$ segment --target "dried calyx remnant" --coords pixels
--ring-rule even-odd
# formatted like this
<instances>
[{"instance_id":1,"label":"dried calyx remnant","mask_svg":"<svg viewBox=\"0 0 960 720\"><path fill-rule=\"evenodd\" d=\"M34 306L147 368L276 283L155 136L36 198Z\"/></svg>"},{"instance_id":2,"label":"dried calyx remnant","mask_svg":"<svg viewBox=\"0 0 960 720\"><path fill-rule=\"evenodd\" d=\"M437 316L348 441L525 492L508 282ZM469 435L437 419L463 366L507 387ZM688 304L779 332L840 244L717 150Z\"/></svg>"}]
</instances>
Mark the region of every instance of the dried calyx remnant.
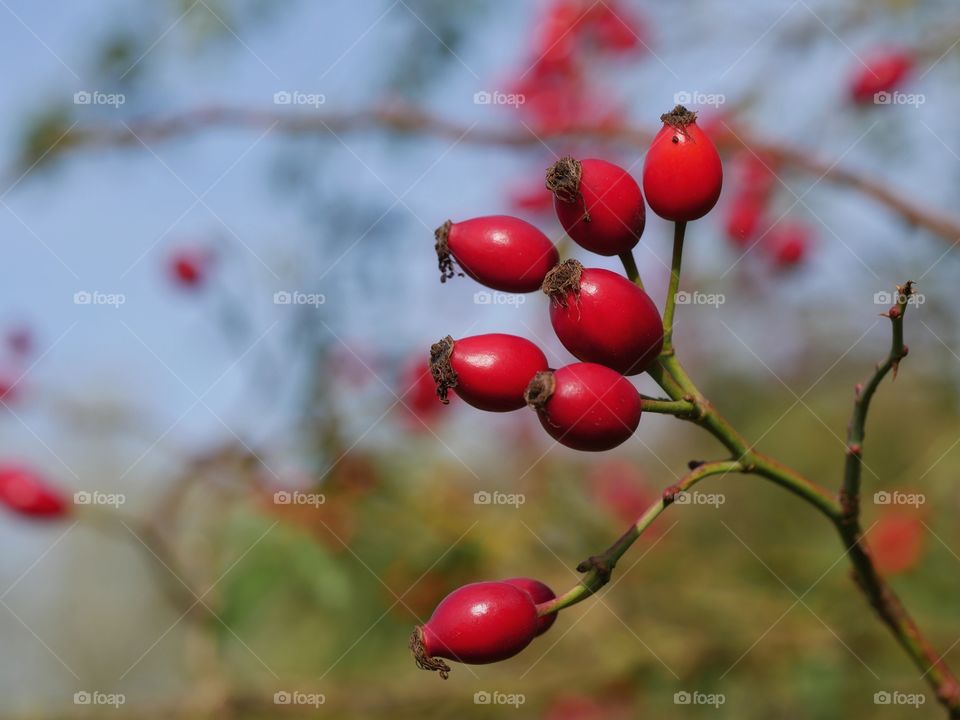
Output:
<instances>
[{"instance_id":1,"label":"dried calyx remnant","mask_svg":"<svg viewBox=\"0 0 960 720\"><path fill-rule=\"evenodd\" d=\"M580 284L583 267L581 263L574 259L568 259L555 267L547 273L541 287L542 291L552 298L561 307L567 307L569 294L573 294L575 300L579 298L580 290Z\"/></svg>"},{"instance_id":2,"label":"dried calyx remnant","mask_svg":"<svg viewBox=\"0 0 960 720\"><path fill-rule=\"evenodd\" d=\"M529 383L524 393L524 399L528 406L538 409L543 408L554 392L556 387L556 383L553 371L539 371Z\"/></svg>"},{"instance_id":3,"label":"dried calyx remnant","mask_svg":"<svg viewBox=\"0 0 960 720\"><path fill-rule=\"evenodd\" d=\"M435 247L438 259L438 263L441 276L441 282L445 282L446 280L458 275L462 277L463 273L459 272L455 269L453 257L449 250L448 241L450 230L452 226L452 221L448 220L435 230Z\"/></svg>"},{"instance_id":4,"label":"dried calyx remnant","mask_svg":"<svg viewBox=\"0 0 960 720\"><path fill-rule=\"evenodd\" d=\"M417 626L414 630L410 638L409 647L419 668L425 670L438 672L442 679L447 679L451 670L448 664L437 658L433 658L428 655L424 642L421 628Z\"/></svg>"},{"instance_id":5,"label":"dried calyx remnant","mask_svg":"<svg viewBox=\"0 0 960 720\"><path fill-rule=\"evenodd\" d=\"M663 123L679 130L684 131L687 126L695 122L697 118L697 113L689 110L682 105L676 105L670 112L663 114L660 118Z\"/></svg>"},{"instance_id":6,"label":"dried calyx remnant","mask_svg":"<svg viewBox=\"0 0 960 720\"><path fill-rule=\"evenodd\" d=\"M448 335L431 346L429 367L437 388L437 394L443 404L449 403L448 391L458 385L458 376L452 367L450 360L454 345L454 339Z\"/></svg>"},{"instance_id":7,"label":"dried calyx remnant","mask_svg":"<svg viewBox=\"0 0 960 720\"><path fill-rule=\"evenodd\" d=\"M582 175L582 164L576 159L570 156L563 156L546 170L545 185L558 199L571 205L579 200L583 203L583 219L586 223L591 221L580 187Z\"/></svg>"}]
</instances>

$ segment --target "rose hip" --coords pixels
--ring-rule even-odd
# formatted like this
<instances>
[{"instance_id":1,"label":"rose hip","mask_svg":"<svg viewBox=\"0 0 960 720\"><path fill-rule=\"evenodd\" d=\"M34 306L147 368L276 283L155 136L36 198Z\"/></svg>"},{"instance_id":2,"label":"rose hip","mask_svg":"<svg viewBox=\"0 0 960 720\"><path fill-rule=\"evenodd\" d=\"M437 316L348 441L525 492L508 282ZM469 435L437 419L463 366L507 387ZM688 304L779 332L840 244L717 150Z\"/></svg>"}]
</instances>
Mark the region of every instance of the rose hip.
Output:
<instances>
[{"instance_id":1,"label":"rose hip","mask_svg":"<svg viewBox=\"0 0 960 720\"><path fill-rule=\"evenodd\" d=\"M801 222L784 220L770 231L765 239L764 247L776 268L784 270L792 268L802 263L806 258L812 245L812 232L808 225Z\"/></svg>"},{"instance_id":2,"label":"rose hip","mask_svg":"<svg viewBox=\"0 0 960 720\"><path fill-rule=\"evenodd\" d=\"M722 164L714 144L696 123L696 114L679 105L670 112L661 116L663 127L654 138L645 159L643 171L643 191L651 210L661 217L674 222L692 221L704 216L714 207L720 195L722 184Z\"/></svg>"},{"instance_id":3,"label":"rose hip","mask_svg":"<svg viewBox=\"0 0 960 720\"><path fill-rule=\"evenodd\" d=\"M446 403L449 389L456 388L457 395L469 404L482 410L501 412L519 409L525 405L524 392L529 382L537 372L547 369L548 363L544 354L536 345L522 337L506 334L486 334L454 340L450 335L434 344L431 349L430 369L436 385L436 392L442 402Z\"/></svg>"},{"instance_id":4,"label":"rose hip","mask_svg":"<svg viewBox=\"0 0 960 720\"><path fill-rule=\"evenodd\" d=\"M635 432L641 418L641 397L632 384L619 373L605 366L593 363L575 363L553 371L540 372L534 377L526 391L527 404L536 409L543 428L558 442L573 449L584 451L602 451L611 449L623 443Z\"/></svg>"},{"instance_id":5,"label":"rose hip","mask_svg":"<svg viewBox=\"0 0 960 720\"><path fill-rule=\"evenodd\" d=\"M535 604L528 592L505 582L479 582L458 588L441 601L426 624L415 629L411 637L410 646L418 666L422 669L436 671L445 679L451 670L443 659L469 664L487 664L507 659L522 651L538 633L538 619Z\"/></svg>"},{"instance_id":6,"label":"rose hip","mask_svg":"<svg viewBox=\"0 0 960 720\"><path fill-rule=\"evenodd\" d=\"M911 53L898 49L887 49L874 52L863 64L859 63L850 85L850 95L853 101L859 103L874 103L877 93L888 93L901 86L914 67L914 59Z\"/></svg>"},{"instance_id":7,"label":"rose hip","mask_svg":"<svg viewBox=\"0 0 960 720\"><path fill-rule=\"evenodd\" d=\"M39 474L25 467L4 463L0 468L0 503L15 513L38 520L57 519L66 516L69 512L67 500Z\"/></svg>"},{"instance_id":8,"label":"rose hip","mask_svg":"<svg viewBox=\"0 0 960 720\"><path fill-rule=\"evenodd\" d=\"M487 287L505 292L526 293L539 289L545 275L559 260L558 252L548 237L530 223L515 217L500 215L480 217L456 223L448 221L435 231L436 246L442 282L455 276L454 261L459 265L463 272Z\"/></svg>"},{"instance_id":9,"label":"rose hip","mask_svg":"<svg viewBox=\"0 0 960 720\"><path fill-rule=\"evenodd\" d=\"M639 240L645 227L645 206L642 192L636 180L624 169L612 163L598 159L577 160L568 156L560 159L546 171L546 186L555 195L554 206L559 220L570 237L582 247L600 255L611 256L631 250Z\"/></svg>"},{"instance_id":10,"label":"rose hip","mask_svg":"<svg viewBox=\"0 0 960 720\"><path fill-rule=\"evenodd\" d=\"M655 304L643 290L619 274L604 269L584 268L577 260L567 260L549 273L544 283L544 290L552 299L550 310L551 324L564 347L580 360L601 364L627 375L643 372L655 361L663 345L663 324Z\"/></svg>"},{"instance_id":11,"label":"rose hip","mask_svg":"<svg viewBox=\"0 0 960 720\"><path fill-rule=\"evenodd\" d=\"M519 588L529 594L535 605L540 605L556 598L555 594L550 587L540 581L529 578L522 577L506 579L503 582ZM548 615L541 616L538 620L538 629L536 633L537 636L541 635L547 631L553 624L557 617L557 613L553 612Z\"/></svg>"}]
</instances>

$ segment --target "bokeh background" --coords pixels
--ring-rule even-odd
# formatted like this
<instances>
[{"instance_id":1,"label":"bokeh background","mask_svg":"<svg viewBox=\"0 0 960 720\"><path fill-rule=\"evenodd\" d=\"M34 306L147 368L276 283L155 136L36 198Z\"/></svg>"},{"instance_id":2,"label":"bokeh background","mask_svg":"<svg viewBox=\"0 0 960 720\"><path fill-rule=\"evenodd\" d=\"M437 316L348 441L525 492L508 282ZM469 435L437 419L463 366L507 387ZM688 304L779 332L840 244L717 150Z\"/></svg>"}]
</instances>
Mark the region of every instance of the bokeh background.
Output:
<instances>
[{"instance_id":1,"label":"bokeh background","mask_svg":"<svg viewBox=\"0 0 960 720\"><path fill-rule=\"evenodd\" d=\"M6 718L514 717L577 720L596 718L932 718L942 715L922 679L857 593L832 528L790 495L753 477L728 477L704 487L723 503L671 508L637 544L600 595L565 611L553 630L508 663L456 668L448 682L414 668L406 638L445 594L465 582L527 574L563 591L577 582L576 563L603 548L693 460L721 456L715 442L670 417L647 415L633 440L605 456L582 455L551 443L528 411L494 415L437 402L424 366L428 345L444 336L508 331L537 341L557 367L571 360L550 332L545 296L486 296L466 277L439 283L432 231L446 219L510 212L535 222L569 254L595 266L618 268L565 242L542 184L543 170L563 153L609 158L639 176L646 142L677 98L693 107L723 153L726 177L719 207L689 228L683 289L715 295L715 302L679 308L678 352L708 396L758 446L831 488L839 485L853 389L890 346L883 293L911 278L923 299L907 313L908 360L875 400L866 448L864 524L878 562L946 660L960 663L958 444L957 194L960 189L960 126L956 112L960 15L953 3L915 0L576 1L436 0L103 0L97 4L0 0L0 178L0 461L33 469L71 499L77 491L116 504L73 505L68 518L45 523L6 512L0 518L0 715ZM650 214L636 257L650 293L661 305L668 275L670 227ZM916 505L873 503L881 489L921 495ZM679 704L676 692L720 696L723 704ZM476 492L518 495L513 505L476 503ZM877 693L916 695L915 705L878 705ZM295 492L297 503L277 502L275 492Z\"/></svg>"}]
</instances>

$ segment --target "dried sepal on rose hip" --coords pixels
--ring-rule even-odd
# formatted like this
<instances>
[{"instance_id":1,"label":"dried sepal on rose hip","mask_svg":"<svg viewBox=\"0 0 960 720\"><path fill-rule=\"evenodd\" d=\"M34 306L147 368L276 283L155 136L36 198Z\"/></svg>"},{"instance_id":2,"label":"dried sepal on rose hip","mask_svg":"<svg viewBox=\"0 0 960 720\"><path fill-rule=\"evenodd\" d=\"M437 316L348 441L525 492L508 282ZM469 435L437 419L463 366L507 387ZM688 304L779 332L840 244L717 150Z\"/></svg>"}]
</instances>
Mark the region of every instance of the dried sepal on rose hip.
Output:
<instances>
[{"instance_id":1,"label":"dried sepal on rose hip","mask_svg":"<svg viewBox=\"0 0 960 720\"><path fill-rule=\"evenodd\" d=\"M696 114L679 105L670 112L661 116L663 126L654 138L645 158L643 172L643 192L652 211L664 219L676 222L693 221L707 214L716 204L721 192L723 172L720 157L712 141L696 123Z\"/></svg>"},{"instance_id":2,"label":"dried sepal on rose hip","mask_svg":"<svg viewBox=\"0 0 960 720\"><path fill-rule=\"evenodd\" d=\"M448 392L455 387L457 395L469 404L481 410L503 412L519 409L525 405L524 392L530 380L537 372L547 369L548 363L544 354L535 344L524 338L512 335L495 333L467 337L455 340L449 335L431 346L430 368L440 400L446 404Z\"/></svg>"},{"instance_id":3,"label":"dried sepal on rose hip","mask_svg":"<svg viewBox=\"0 0 960 720\"><path fill-rule=\"evenodd\" d=\"M533 292L539 288L545 275L560 259L557 249L547 236L532 224L513 216L498 215L480 217L455 223L448 220L435 231L435 245L442 282L457 275L456 266L473 279L489 288L505 292L520 293Z\"/></svg>"},{"instance_id":4,"label":"dried sepal on rose hip","mask_svg":"<svg viewBox=\"0 0 960 720\"><path fill-rule=\"evenodd\" d=\"M442 600L426 623L414 629L410 641L410 647L419 668L438 672L445 680L451 669L444 659L467 664L486 664L501 661L514 656L524 649L538 633L540 626L536 606L529 592L507 582L478 582L458 588Z\"/></svg>"},{"instance_id":5,"label":"dried sepal on rose hip","mask_svg":"<svg viewBox=\"0 0 960 720\"><path fill-rule=\"evenodd\" d=\"M17 514L37 520L53 520L63 518L69 514L70 506L67 499L41 475L25 466L14 464L1 464L0 469L0 505Z\"/></svg>"},{"instance_id":6,"label":"dried sepal on rose hip","mask_svg":"<svg viewBox=\"0 0 960 720\"><path fill-rule=\"evenodd\" d=\"M550 319L556 334L566 349L580 360L604 365L626 375L638 374L650 367L660 353L663 343L663 325L658 309L644 290L617 273L600 268L585 268L578 261L571 259L557 266L545 278L543 290L551 298Z\"/></svg>"},{"instance_id":7,"label":"dried sepal on rose hip","mask_svg":"<svg viewBox=\"0 0 960 720\"><path fill-rule=\"evenodd\" d=\"M576 363L551 371L540 372L534 377L526 391L527 404L536 410L542 426L557 442L573 449L592 452L609 450L621 444L631 437L638 427L642 409L641 397L636 389L623 375L605 366L593 363Z\"/></svg>"},{"instance_id":8,"label":"dried sepal on rose hip","mask_svg":"<svg viewBox=\"0 0 960 720\"><path fill-rule=\"evenodd\" d=\"M599 159L580 160L567 156L557 161L546 171L546 186L554 195L554 207L558 218L569 236L582 247L599 255L612 256L629 251L638 243L645 226L645 206L641 188L628 171L612 163Z\"/></svg>"}]
</instances>

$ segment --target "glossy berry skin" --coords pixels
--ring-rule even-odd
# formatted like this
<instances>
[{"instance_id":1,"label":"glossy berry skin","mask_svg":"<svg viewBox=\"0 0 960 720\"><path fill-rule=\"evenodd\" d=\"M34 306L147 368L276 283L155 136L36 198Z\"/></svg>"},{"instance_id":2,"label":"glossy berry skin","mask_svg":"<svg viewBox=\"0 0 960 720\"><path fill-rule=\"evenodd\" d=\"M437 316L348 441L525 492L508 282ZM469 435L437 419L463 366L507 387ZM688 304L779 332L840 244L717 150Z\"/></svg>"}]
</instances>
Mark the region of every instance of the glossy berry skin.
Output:
<instances>
[{"instance_id":1,"label":"glossy berry skin","mask_svg":"<svg viewBox=\"0 0 960 720\"><path fill-rule=\"evenodd\" d=\"M37 520L49 520L61 518L67 515L69 511L66 500L58 493L38 474L24 467L13 465L1 465L0 470L0 503L15 513Z\"/></svg>"},{"instance_id":2,"label":"glossy berry skin","mask_svg":"<svg viewBox=\"0 0 960 720\"><path fill-rule=\"evenodd\" d=\"M451 388L467 403L481 410L500 412L516 410L525 406L524 392L529 382L537 372L547 369L548 363L544 354L536 345L524 338L507 334L486 334L454 340L448 336L431 347L431 369L441 401L446 402L447 391Z\"/></svg>"},{"instance_id":3,"label":"glossy berry skin","mask_svg":"<svg viewBox=\"0 0 960 720\"><path fill-rule=\"evenodd\" d=\"M536 408L543 428L556 440L567 447L583 451L605 451L622 444L635 432L641 418L641 397L631 383L619 373L607 367L593 363L574 363L552 372L542 373L535 377L527 391L528 404Z\"/></svg>"},{"instance_id":4,"label":"glossy berry skin","mask_svg":"<svg viewBox=\"0 0 960 720\"><path fill-rule=\"evenodd\" d=\"M533 640L538 630L538 618L534 602L526 591L505 582L479 582L458 588L441 601L427 623L415 630L410 644L418 664L422 669L437 670L445 677L450 668L436 659L441 658L468 664L486 664L501 661L518 654Z\"/></svg>"},{"instance_id":5,"label":"glossy berry skin","mask_svg":"<svg viewBox=\"0 0 960 720\"><path fill-rule=\"evenodd\" d=\"M645 204L639 184L626 170L612 163L598 159L575 160L564 156L547 171L547 185L554 193L554 207L558 218L569 236L580 246L599 255L612 256L631 250L639 241L645 226Z\"/></svg>"},{"instance_id":6,"label":"glossy berry skin","mask_svg":"<svg viewBox=\"0 0 960 720\"><path fill-rule=\"evenodd\" d=\"M720 195L723 175L720 157L712 141L696 124L695 115L680 106L663 117L664 125L654 138L645 159L643 171L643 191L651 210L664 219L675 222L688 222L703 217L714 207Z\"/></svg>"},{"instance_id":7,"label":"glossy berry skin","mask_svg":"<svg viewBox=\"0 0 960 720\"><path fill-rule=\"evenodd\" d=\"M436 231L436 247L443 282L456 274L453 264L453 259L466 274L487 287L505 292L520 293L532 292L539 289L545 275L559 260L558 252L552 242L535 226L516 217L500 215L475 218L457 223L447 222Z\"/></svg>"},{"instance_id":8,"label":"glossy berry skin","mask_svg":"<svg viewBox=\"0 0 960 720\"><path fill-rule=\"evenodd\" d=\"M580 267L579 282L573 280L551 296L550 319L557 336L566 349L579 360L601 364L625 375L637 374L647 369L659 355L663 342L663 324L657 307L644 291L622 276L609 270ZM579 263L569 261L564 265L575 270Z\"/></svg>"},{"instance_id":9,"label":"glossy berry skin","mask_svg":"<svg viewBox=\"0 0 960 720\"><path fill-rule=\"evenodd\" d=\"M549 601L555 599L556 595L549 586L535 579L522 577L506 579L503 582L519 588L529 594L535 605L539 605ZM538 628L536 634L538 636L546 632L553 624L557 617L557 612L546 615L538 618Z\"/></svg>"},{"instance_id":10,"label":"glossy berry skin","mask_svg":"<svg viewBox=\"0 0 960 720\"><path fill-rule=\"evenodd\" d=\"M873 103L878 93L890 92L900 87L914 67L914 57L909 53L902 50L887 50L877 52L866 60L865 66L859 63L850 86L850 96L853 101L859 103Z\"/></svg>"}]
</instances>

